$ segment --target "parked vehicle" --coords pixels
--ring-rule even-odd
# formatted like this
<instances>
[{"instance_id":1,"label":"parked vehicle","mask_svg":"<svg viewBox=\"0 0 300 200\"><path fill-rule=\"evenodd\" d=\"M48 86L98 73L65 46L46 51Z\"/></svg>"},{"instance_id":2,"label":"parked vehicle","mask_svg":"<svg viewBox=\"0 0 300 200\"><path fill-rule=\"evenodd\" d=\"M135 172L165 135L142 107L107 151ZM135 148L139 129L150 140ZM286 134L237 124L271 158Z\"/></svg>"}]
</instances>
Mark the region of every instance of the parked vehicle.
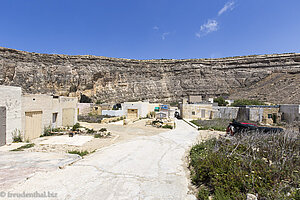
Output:
<instances>
[{"instance_id":1,"label":"parked vehicle","mask_svg":"<svg viewBox=\"0 0 300 200\"><path fill-rule=\"evenodd\" d=\"M242 122L232 121L228 126L226 130L226 133L233 136L234 135L237 133L246 132L251 132L268 133L275 133L282 132L283 130L282 128L266 127L261 127L251 123L246 123Z\"/></svg>"}]
</instances>

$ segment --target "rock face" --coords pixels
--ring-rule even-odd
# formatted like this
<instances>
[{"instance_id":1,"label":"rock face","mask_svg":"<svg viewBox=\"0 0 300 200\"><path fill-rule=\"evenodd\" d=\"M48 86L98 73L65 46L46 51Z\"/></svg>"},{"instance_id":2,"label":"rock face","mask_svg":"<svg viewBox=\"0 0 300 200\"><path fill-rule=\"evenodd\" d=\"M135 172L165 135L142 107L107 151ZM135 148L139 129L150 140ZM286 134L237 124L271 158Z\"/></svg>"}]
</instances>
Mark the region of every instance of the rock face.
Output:
<instances>
[{"instance_id":1,"label":"rock face","mask_svg":"<svg viewBox=\"0 0 300 200\"><path fill-rule=\"evenodd\" d=\"M228 96L234 98L250 98L279 103L300 103L300 53L235 57L216 59L161 60L139 60L111 58L96 56L74 56L31 53L0 47L0 84L7 85L22 86L24 93L43 93L61 95L79 96L81 93L103 102L119 102L133 100L168 101L175 101L190 94L195 95L201 95L205 98L219 96Z\"/></svg>"}]
</instances>

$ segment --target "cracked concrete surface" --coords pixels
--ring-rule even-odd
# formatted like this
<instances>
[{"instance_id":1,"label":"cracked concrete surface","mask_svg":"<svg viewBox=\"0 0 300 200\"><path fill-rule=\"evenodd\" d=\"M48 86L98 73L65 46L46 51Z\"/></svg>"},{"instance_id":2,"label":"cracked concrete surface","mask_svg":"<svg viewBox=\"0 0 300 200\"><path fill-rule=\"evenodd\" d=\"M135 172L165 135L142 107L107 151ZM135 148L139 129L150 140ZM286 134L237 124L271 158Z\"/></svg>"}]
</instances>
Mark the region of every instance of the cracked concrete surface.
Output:
<instances>
[{"instance_id":1,"label":"cracked concrete surface","mask_svg":"<svg viewBox=\"0 0 300 200\"><path fill-rule=\"evenodd\" d=\"M177 121L177 128L154 136L142 136L122 143L118 143L99 150L93 154L63 169L47 172L39 172L25 182L15 185L8 191L15 192L41 192L48 191L57 193L57 198L50 199L89 199L105 199L120 200L125 199L136 200L141 199L145 200L156 199L196 199L193 195L189 194L188 187L189 181L187 177L183 158L186 151L196 140L198 132L183 121Z\"/></svg>"},{"instance_id":2,"label":"cracked concrete surface","mask_svg":"<svg viewBox=\"0 0 300 200\"><path fill-rule=\"evenodd\" d=\"M36 173L56 170L60 167L63 167L81 159L81 157L77 155L71 154L44 153L41 152L0 152L0 187L2 190L10 188L15 182L21 182L31 177Z\"/></svg>"}]
</instances>

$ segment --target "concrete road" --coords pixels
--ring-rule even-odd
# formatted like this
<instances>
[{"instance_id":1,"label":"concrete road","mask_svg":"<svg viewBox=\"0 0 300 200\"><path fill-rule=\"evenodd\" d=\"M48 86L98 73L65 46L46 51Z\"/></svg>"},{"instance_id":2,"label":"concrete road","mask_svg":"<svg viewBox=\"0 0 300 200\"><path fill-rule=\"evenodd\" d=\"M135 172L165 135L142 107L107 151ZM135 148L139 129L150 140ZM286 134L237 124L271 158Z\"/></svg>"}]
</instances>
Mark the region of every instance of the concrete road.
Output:
<instances>
[{"instance_id":1,"label":"concrete road","mask_svg":"<svg viewBox=\"0 0 300 200\"><path fill-rule=\"evenodd\" d=\"M123 143L118 143L102 149L70 166L55 171L39 173L29 179L24 183L16 185L8 191L15 193L30 192L45 192L56 193L58 197L50 199L88 199L104 199L118 200L125 199L141 199L145 200L149 199L176 199L180 200L187 199L196 199L193 195L188 194L188 187L189 181L187 177L188 172L185 170L184 161L184 156L186 151L196 140L198 132L183 121L177 121L177 126L175 130L168 131L154 136L142 136Z\"/></svg>"},{"instance_id":2,"label":"concrete road","mask_svg":"<svg viewBox=\"0 0 300 200\"><path fill-rule=\"evenodd\" d=\"M71 154L44 153L42 152L14 152L9 151L5 152L0 152L0 191L6 189L10 188L14 183L24 181L30 177L34 176L35 173L42 172L47 172L59 169L59 167L63 167L81 159L81 157L77 155ZM0 199L1 200L1 195Z\"/></svg>"}]
</instances>

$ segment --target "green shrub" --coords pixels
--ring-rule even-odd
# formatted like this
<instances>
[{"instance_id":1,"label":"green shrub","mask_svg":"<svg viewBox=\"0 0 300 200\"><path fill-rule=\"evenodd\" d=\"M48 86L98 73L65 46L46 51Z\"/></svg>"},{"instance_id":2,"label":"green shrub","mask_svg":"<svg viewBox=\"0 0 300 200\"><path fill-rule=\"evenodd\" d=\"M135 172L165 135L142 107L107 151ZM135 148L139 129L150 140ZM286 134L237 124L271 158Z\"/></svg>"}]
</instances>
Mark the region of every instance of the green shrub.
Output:
<instances>
[{"instance_id":1,"label":"green shrub","mask_svg":"<svg viewBox=\"0 0 300 200\"><path fill-rule=\"evenodd\" d=\"M199 200L209 200L209 193L208 189L204 187L200 187L198 191L198 195L197 196Z\"/></svg>"},{"instance_id":2,"label":"green shrub","mask_svg":"<svg viewBox=\"0 0 300 200\"><path fill-rule=\"evenodd\" d=\"M87 132L88 134L92 134L96 132L92 129L88 129Z\"/></svg>"},{"instance_id":3,"label":"green shrub","mask_svg":"<svg viewBox=\"0 0 300 200\"><path fill-rule=\"evenodd\" d=\"M44 127L44 132L42 136L41 134L41 138L43 136L51 136L52 135L51 131L51 127L49 125L48 127Z\"/></svg>"},{"instance_id":4,"label":"green shrub","mask_svg":"<svg viewBox=\"0 0 300 200\"><path fill-rule=\"evenodd\" d=\"M77 154L81 156L82 157L87 155L91 152L85 151L87 150L83 151L74 150L72 151L68 151L69 154Z\"/></svg>"},{"instance_id":5,"label":"green shrub","mask_svg":"<svg viewBox=\"0 0 300 200\"><path fill-rule=\"evenodd\" d=\"M104 137L103 134L99 133L95 134L94 133L94 138L100 138Z\"/></svg>"},{"instance_id":6,"label":"green shrub","mask_svg":"<svg viewBox=\"0 0 300 200\"><path fill-rule=\"evenodd\" d=\"M192 183L199 187L198 199L203 199L207 198L206 191L216 199L238 199L245 200L247 193L258 194L258 199L290 199L299 197L299 193L297 189L300 185L300 156L299 158L300 150L300 133L292 132L284 132L286 133L268 134L254 134L250 135L244 134L229 139L225 137L217 139L211 139L193 146L190 152L190 162L189 166L191 173ZM208 189L203 192L203 187Z\"/></svg>"},{"instance_id":7,"label":"green shrub","mask_svg":"<svg viewBox=\"0 0 300 200\"><path fill-rule=\"evenodd\" d=\"M239 99L237 100L235 100L234 103L231 104L231 106L238 107L238 106L251 105L266 105L265 103L257 100L240 99Z\"/></svg>"},{"instance_id":8,"label":"green shrub","mask_svg":"<svg viewBox=\"0 0 300 200\"><path fill-rule=\"evenodd\" d=\"M98 100L97 99L96 104L99 104L97 105L104 103L100 100Z\"/></svg>"},{"instance_id":9,"label":"green shrub","mask_svg":"<svg viewBox=\"0 0 300 200\"><path fill-rule=\"evenodd\" d=\"M106 132L108 130L106 128L102 128L98 131L102 132Z\"/></svg>"},{"instance_id":10,"label":"green shrub","mask_svg":"<svg viewBox=\"0 0 300 200\"><path fill-rule=\"evenodd\" d=\"M160 123L162 122L158 120L154 120L153 122L152 120L152 125L157 125L155 124Z\"/></svg>"},{"instance_id":11,"label":"green shrub","mask_svg":"<svg viewBox=\"0 0 300 200\"><path fill-rule=\"evenodd\" d=\"M73 124L72 131L76 131L80 128L80 124L78 123L77 122L74 126Z\"/></svg>"},{"instance_id":12,"label":"green shrub","mask_svg":"<svg viewBox=\"0 0 300 200\"><path fill-rule=\"evenodd\" d=\"M22 135L20 130L16 129L15 129L12 134L12 138L14 143L22 142L23 140Z\"/></svg>"},{"instance_id":13,"label":"green shrub","mask_svg":"<svg viewBox=\"0 0 300 200\"><path fill-rule=\"evenodd\" d=\"M16 149L10 150L13 151L23 151L25 149L33 147L35 144L33 143L29 143L31 144L22 145L24 146L19 147Z\"/></svg>"},{"instance_id":14,"label":"green shrub","mask_svg":"<svg viewBox=\"0 0 300 200\"><path fill-rule=\"evenodd\" d=\"M215 98L214 101L213 99L214 103L218 103L218 106L225 106L229 103L228 102L227 103L223 97L217 97L219 98Z\"/></svg>"},{"instance_id":15,"label":"green shrub","mask_svg":"<svg viewBox=\"0 0 300 200\"><path fill-rule=\"evenodd\" d=\"M172 102L171 101L170 106L174 107L178 107L179 106L179 102L175 101L177 102Z\"/></svg>"},{"instance_id":16,"label":"green shrub","mask_svg":"<svg viewBox=\"0 0 300 200\"><path fill-rule=\"evenodd\" d=\"M171 125L165 124L167 125L163 125L162 128L171 129L173 129L173 126Z\"/></svg>"},{"instance_id":17,"label":"green shrub","mask_svg":"<svg viewBox=\"0 0 300 200\"><path fill-rule=\"evenodd\" d=\"M55 128L51 129L51 126L46 126L48 127L44 127L44 132L40 137L48 136L61 135L63 134L58 134L63 131L64 131L63 129L59 128Z\"/></svg>"}]
</instances>

